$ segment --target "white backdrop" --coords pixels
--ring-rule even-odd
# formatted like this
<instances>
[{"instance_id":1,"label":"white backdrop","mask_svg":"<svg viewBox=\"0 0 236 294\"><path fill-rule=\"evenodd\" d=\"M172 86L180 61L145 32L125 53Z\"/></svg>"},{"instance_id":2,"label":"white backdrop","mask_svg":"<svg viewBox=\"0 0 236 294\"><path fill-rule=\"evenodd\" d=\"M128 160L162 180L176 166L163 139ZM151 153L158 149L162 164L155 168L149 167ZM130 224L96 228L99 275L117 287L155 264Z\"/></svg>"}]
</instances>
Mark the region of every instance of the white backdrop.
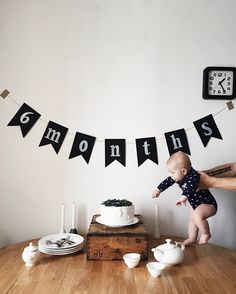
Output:
<instances>
[{"instance_id":1,"label":"white backdrop","mask_svg":"<svg viewBox=\"0 0 236 294\"><path fill-rule=\"evenodd\" d=\"M0 160L1 164L0 179L0 246L56 232L60 226L60 206L63 201L66 207L66 230L71 228L71 203L75 202L77 206L77 228L80 233L86 233L92 215L98 213L100 202L112 197L126 198L134 202L137 213L142 214L150 235L154 228L154 204L158 201L160 208L160 233L185 237L187 232L188 207L175 207L175 202L181 191L177 186L170 187L157 201L151 198L152 191L167 174L165 163L169 156L163 136L165 132L193 126L192 122L209 114L214 114L225 106L225 101L208 101L201 98L203 69L208 66L236 66L235 12L236 4L235 0L162 0L89 0L37 0L0 0L0 91L7 88L20 104L25 102L41 114L46 122L51 120L69 128L70 133L67 135L58 156L50 146L38 147L47 124L40 119L23 140L19 127L7 127L8 123L20 107L11 100L0 100ZM195 129L187 131L193 165L197 169L206 169L219 164L235 160L236 135L234 128L236 121L236 112L226 110L214 117L224 140L212 139L205 149ZM210 220L212 235L211 242L230 248L235 248L236 214L236 193L213 190L219 206L218 214ZM126 168L116 162L105 168L104 138L125 138L128 142ZM97 137L89 165L80 157L68 159L76 130ZM136 155L135 138L157 137L159 165L148 161L138 168Z\"/></svg>"}]
</instances>

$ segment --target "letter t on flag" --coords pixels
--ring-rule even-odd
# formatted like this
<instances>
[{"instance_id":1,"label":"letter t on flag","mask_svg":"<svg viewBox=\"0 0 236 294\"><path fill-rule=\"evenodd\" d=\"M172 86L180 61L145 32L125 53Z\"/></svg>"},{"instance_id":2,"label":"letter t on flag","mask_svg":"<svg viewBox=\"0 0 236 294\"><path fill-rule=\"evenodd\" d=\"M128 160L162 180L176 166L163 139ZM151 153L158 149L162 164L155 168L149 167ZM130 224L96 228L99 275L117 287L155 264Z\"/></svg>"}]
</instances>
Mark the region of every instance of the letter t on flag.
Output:
<instances>
[{"instance_id":1,"label":"letter t on flag","mask_svg":"<svg viewBox=\"0 0 236 294\"><path fill-rule=\"evenodd\" d=\"M49 122L43 136L39 145L39 146L43 146L49 144L51 144L57 154L58 154L59 151L66 135L68 130L69 129L65 127L55 123L51 121L49 121Z\"/></svg>"},{"instance_id":2,"label":"letter t on flag","mask_svg":"<svg viewBox=\"0 0 236 294\"><path fill-rule=\"evenodd\" d=\"M156 141L155 137L151 137L147 138L144 138L136 139L136 148L137 152L138 166L139 166L144 163L147 159L149 159L155 163L158 164L157 149L156 145Z\"/></svg>"}]
</instances>

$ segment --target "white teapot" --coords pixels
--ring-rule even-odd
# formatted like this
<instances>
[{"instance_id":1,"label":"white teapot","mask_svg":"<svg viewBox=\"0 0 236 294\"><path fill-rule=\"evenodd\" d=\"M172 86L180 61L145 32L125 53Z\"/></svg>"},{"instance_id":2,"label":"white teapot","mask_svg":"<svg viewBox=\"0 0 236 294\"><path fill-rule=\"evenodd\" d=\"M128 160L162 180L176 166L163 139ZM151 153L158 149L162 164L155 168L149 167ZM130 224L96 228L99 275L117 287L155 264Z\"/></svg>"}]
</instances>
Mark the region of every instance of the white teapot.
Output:
<instances>
[{"instance_id":1,"label":"white teapot","mask_svg":"<svg viewBox=\"0 0 236 294\"><path fill-rule=\"evenodd\" d=\"M175 242L175 244L171 243L171 239L166 239L166 243L158 246L155 248L150 249L154 252L154 256L157 261L162 263L166 265L166 266L175 265L181 263L184 257L184 252L185 246L180 242Z\"/></svg>"}]
</instances>

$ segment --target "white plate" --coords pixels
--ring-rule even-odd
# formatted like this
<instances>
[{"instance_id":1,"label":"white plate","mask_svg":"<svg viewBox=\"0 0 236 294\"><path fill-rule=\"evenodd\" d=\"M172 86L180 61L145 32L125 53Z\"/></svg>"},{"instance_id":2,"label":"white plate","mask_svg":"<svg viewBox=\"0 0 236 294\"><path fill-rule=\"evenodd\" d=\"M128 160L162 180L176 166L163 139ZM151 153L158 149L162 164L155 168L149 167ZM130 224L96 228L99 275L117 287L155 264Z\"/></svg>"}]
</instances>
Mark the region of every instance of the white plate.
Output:
<instances>
[{"instance_id":1,"label":"white plate","mask_svg":"<svg viewBox=\"0 0 236 294\"><path fill-rule=\"evenodd\" d=\"M75 250L82 249L85 245L84 241L83 243L72 248L62 248L64 247L58 248L46 248L39 245L39 247L38 247L41 252L69 252Z\"/></svg>"},{"instance_id":2,"label":"white plate","mask_svg":"<svg viewBox=\"0 0 236 294\"><path fill-rule=\"evenodd\" d=\"M49 249L58 250L70 248L74 248L84 242L84 238L81 236L77 234L65 233L57 233L59 234L54 234L46 236L40 239L38 242L39 247L41 247L41 249ZM46 240L51 240L49 241L55 242L63 238L67 238L67 236L71 236L69 240L74 242L74 244L66 244L62 247L58 247L55 244L49 245L46 244Z\"/></svg>"},{"instance_id":3,"label":"white plate","mask_svg":"<svg viewBox=\"0 0 236 294\"><path fill-rule=\"evenodd\" d=\"M39 249L40 252L50 255L64 255L71 254L77 252L83 248L84 247L79 247L77 248L72 249L65 251L61 251L51 250L47 250L40 248Z\"/></svg>"},{"instance_id":4,"label":"white plate","mask_svg":"<svg viewBox=\"0 0 236 294\"><path fill-rule=\"evenodd\" d=\"M96 218L96 222L100 223L101 224L111 227L121 227L133 225L139 222L138 218L134 217L134 221L133 222L126 225L113 225L105 224L105 223L101 221L101 216L100 216Z\"/></svg>"}]
</instances>

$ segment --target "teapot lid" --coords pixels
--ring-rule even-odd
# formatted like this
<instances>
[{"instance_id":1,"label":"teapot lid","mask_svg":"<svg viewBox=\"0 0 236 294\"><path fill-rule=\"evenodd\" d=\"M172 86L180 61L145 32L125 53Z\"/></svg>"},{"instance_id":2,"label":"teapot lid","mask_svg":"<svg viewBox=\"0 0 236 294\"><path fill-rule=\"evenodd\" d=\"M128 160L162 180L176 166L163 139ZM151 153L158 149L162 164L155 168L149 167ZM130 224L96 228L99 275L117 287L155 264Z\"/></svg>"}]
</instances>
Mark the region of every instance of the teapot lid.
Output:
<instances>
[{"instance_id":1,"label":"teapot lid","mask_svg":"<svg viewBox=\"0 0 236 294\"><path fill-rule=\"evenodd\" d=\"M32 242L31 243L30 241L29 246L25 247L24 250L24 251L29 252L34 252L38 250L38 246L34 246Z\"/></svg>"},{"instance_id":2,"label":"teapot lid","mask_svg":"<svg viewBox=\"0 0 236 294\"><path fill-rule=\"evenodd\" d=\"M166 250L171 249L177 246L174 245L176 244L171 243L171 239L166 239L165 241L167 242L157 247L158 249L162 250Z\"/></svg>"}]
</instances>

